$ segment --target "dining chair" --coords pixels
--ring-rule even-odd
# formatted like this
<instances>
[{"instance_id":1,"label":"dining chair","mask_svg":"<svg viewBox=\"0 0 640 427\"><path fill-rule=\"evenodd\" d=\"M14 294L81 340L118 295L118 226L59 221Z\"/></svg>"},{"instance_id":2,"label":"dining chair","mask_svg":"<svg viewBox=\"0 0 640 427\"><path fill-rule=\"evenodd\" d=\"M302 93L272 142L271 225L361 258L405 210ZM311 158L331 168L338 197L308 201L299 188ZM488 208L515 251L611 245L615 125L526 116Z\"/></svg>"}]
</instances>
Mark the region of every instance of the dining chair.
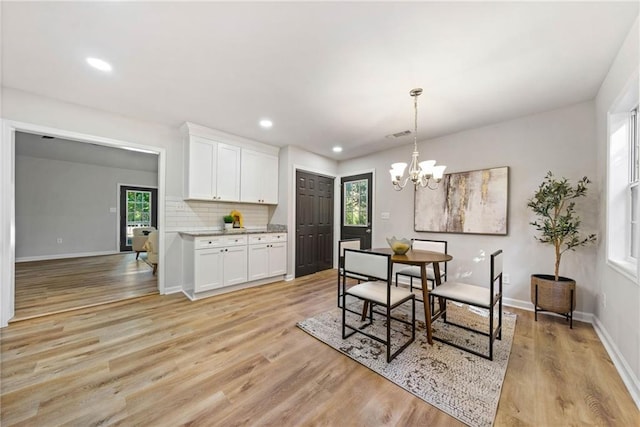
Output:
<instances>
[{"instance_id":1,"label":"dining chair","mask_svg":"<svg viewBox=\"0 0 640 427\"><path fill-rule=\"evenodd\" d=\"M440 240L418 239L412 239L412 250L420 250L438 252L447 254L448 246L447 241ZM398 283L398 276L410 277L410 290L413 290L413 279L416 278L421 280L421 272L419 266L407 266L397 271L395 275L396 286ZM435 279L433 267L430 265L426 267L427 281L430 285L429 289L433 289L435 285ZM447 263L443 262L439 265L441 276L441 282L446 281L447 269Z\"/></svg>"},{"instance_id":2,"label":"dining chair","mask_svg":"<svg viewBox=\"0 0 640 427\"><path fill-rule=\"evenodd\" d=\"M392 266L391 255L359 250L345 249L344 256L343 280L346 280L348 273L368 277L369 281L363 282L344 290L342 297L342 338L345 339L357 332L385 345L387 362L391 362L396 356L415 340L415 295L407 289L402 287L396 287L392 285ZM357 325L347 323L347 313L351 313L359 317L361 312L347 307L347 295L369 304L368 317L365 319L366 323ZM411 326L411 337L401 344L399 348L392 352L391 337L391 321L399 322ZM367 332L366 328L372 325L374 321L373 313L383 315L386 322L386 336L382 337ZM392 310L407 302L411 302L411 320L392 316ZM374 303L377 309L381 308L385 311L380 312L373 309Z\"/></svg>"},{"instance_id":3,"label":"dining chair","mask_svg":"<svg viewBox=\"0 0 640 427\"><path fill-rule=\"evenodd\" d=\"M439 298L439 311L432 314L432 323L442 315L444 323L459 327L488 337L488 354L481 353L452 341L434 335L433 339L446 343L460 349L493 361L493 346L495 339L501 339L502 323L502 314L503 254L502 250L498 250L490 256L490 280L489 287L480 286L457 282L447 281L436 287L430 293L430 298ZM447 301L451 301L488 310L488 331L480 330L456 323L447 318ZM496 309L499 323L494 328Z\"/></svg>"},{"instance_id":4,"label":"dining chair","mask_svg":"<svg viewBox=\"0 0 640 427\"><path fill-rule=\"evenodd\" d=\"M341 298L344 291L344 287L347 285L346 281L341 280L343 271L344 263L344 253L345 249L350 249L361 250L361 242L360 238L352 238L350 239L345 239L339 240L338 245L338 252L339 256L338 261L338 307L341 307ZM357 280L358 284L359 282L368 280L368 278L360 275L354 274L349 274L347 277Z\"/></svg>"}]
</instances>

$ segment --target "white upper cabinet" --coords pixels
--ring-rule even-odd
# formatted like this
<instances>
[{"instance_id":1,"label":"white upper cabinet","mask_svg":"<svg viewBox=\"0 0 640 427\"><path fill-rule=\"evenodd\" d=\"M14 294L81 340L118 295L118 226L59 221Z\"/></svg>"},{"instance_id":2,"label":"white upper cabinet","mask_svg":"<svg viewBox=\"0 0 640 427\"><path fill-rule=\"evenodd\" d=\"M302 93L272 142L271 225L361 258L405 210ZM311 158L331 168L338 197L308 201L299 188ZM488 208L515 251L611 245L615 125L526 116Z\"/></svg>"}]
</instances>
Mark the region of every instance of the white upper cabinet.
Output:
<instances>
[{"instance_id":1,"label":"white upper cabinet","mask_svg":"<svg viewBox=\"0 0 640 427\"><path fill-rule=\"evenodd\" d=\"M235 201L240 200L240 158L241 150L239 147L218 143L216 172L217 192L218 200Z\"/></svg>"},{"instance_id":2,"label":"white upper cabinet","mask_svg":"<svg viewBox=\"0 0 640 427\"><path fill-rule=\"evenodd\" d=\"M278 157L276 156L243 148L241 156L241 188L240 193L241 201L253 203L278 204Z\"/></svg>"},{"instance_id":3,"label":"white upper cabinet","mask_svg":"<svg viewBox=\"0 0 640 427\"><path fill-rule=\"evenodd\" d=\"M278 204L278 148L204 127L187 121L181 128L184 136L184 199L191 199L217 201L274 204Z\"/></svg>"},{"instance_id":4,"label":"white upper cabinet","mask_svg":"<svg viewBox=\"0 0 640 427\"><path fill-rule=\"evenodd\" d=\"M197 136L189 136L185 144L185 199L192 199L227 201L240 201L240 147L225 144Z\"/></svg>"}]
</instances>

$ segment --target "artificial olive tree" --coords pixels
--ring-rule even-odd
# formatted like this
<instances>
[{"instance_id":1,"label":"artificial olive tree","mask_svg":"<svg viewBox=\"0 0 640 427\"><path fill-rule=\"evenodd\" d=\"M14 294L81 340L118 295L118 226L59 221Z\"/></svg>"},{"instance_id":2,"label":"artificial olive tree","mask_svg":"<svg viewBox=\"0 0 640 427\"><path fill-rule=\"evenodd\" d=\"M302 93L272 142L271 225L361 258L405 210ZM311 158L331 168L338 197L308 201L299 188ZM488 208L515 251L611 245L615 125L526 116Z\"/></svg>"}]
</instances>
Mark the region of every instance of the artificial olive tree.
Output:
<instances>
[{"instance_id":1,"label":"artificial olive tree","mask_svg":"<svg viewBox=\"0 0 640 427\"><path fill-rule=\"evenodd\" d=\"M533 196L527 203L539 219L530 223L541 234L535 238L540 242L553 245L555 249L555 280L559 281L559 271L562 254L568 250L573 250L596 240L596 235L581 236L579 229L581 224L580 218L575 214L575 199L586 196L587 186L590 182L586 176L577 182L575 186L570 184L566 178L558 179L549 171Z\"/></svg>"}]
</instances>

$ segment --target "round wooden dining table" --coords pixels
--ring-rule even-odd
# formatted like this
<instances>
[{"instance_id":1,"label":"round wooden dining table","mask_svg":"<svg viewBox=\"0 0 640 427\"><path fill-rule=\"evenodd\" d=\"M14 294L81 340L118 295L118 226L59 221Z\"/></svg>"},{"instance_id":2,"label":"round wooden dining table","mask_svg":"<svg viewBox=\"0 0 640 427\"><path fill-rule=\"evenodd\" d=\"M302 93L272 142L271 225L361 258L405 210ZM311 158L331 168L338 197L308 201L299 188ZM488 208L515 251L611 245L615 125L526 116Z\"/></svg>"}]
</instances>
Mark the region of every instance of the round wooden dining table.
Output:
<instances>
[{"instance_id":1,"label":"round wooden dining table","mask_svg":"<svg viewBox=\"0 0 640 427\"><path fill-rule=\"evenodd\" d=\"M393 255L390 260L394 263L420 266L424 310L427 333L427 339L429 344L433 344L431 325L431 311L429 301L429 292L427 280L426 268L429 263L433 265L435 286L441 285L441 278L439 262L447 262L453 259L452 256L444 253L411 249L403 255L398 255L393 253L392 248L386 248L375 248L370 250L373 252Z\"/></svg>"}]
</instances>

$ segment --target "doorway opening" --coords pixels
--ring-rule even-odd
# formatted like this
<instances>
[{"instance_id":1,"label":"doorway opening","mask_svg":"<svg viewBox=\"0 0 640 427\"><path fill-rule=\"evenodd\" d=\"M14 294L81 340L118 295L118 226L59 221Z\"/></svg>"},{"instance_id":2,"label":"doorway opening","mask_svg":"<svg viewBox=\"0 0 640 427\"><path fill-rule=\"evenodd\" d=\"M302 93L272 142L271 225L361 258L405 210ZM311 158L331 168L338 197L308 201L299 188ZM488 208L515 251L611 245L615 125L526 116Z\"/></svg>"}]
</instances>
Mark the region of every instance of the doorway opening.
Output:
<instances>
[{"instance_id":1,"label":"doorway opening","mask_svg":"<svg viewBox=\"0 0 640 427\"><path fill-rule=\"evenodd\" d=\"M116 266L114 270L121 277L114 279L117 283L124 284L134 277L127 255L135 259L135 254L120 254L115 227L117 223L117 187L114 183L107 191L94 185L100 172L85 171L82 179L68 179L67 183L83 185L89 189L84 192L66 192L67 200L59 196L64 187L55 182L53 189L38 196L32 191L25 191L16 185L18 179L28 183L26 177L45 174L47 178L40 179L40 183L66 178L77 165L67 163L69 170L59 166L41 168L30 163L22 165L23 175L18 175L17 163L22 163L22 157L31 157L33 162L47 161L46 157L18 150L18 139L25 135L44 141L64 140L64 144L73 143L78 150L72 151L73 156L81 156L92 147L127 153L126 158L136 163L136 154L143 153L150 157L154 172L145 171L154 176L153 185L157 186L157 199L164 198L165 149L128 143L116 140L30 124L4 121L3 136L9 142L3 148L3 171L0 183L7 198L3 200L1 216L6 219L6 226L2 231L3 240L11 244L1 246L4 255L1 289L0 328L12 321L49 314L49 304L39 304L47 309L42 314L34 313L18 315L18 298L27 295L32 298L31 291L23 292L15 288L20 274L20 280L30 275L27 267L30 263L43 277L42 268L49 264L63 264L77 260L93 261L93 268L89 268L76 296L86 293L87 286L95 285L104 272L100 269L109 263ZM91 212L84 217L91 219L100 215L111 216L113 226L105 227L91 225L78 220L77 216L91 208L94 203L86 197L91 193L113 194L113 202L100 204L99 213ZM143 263L133 268L151 276L145 285L147 289L143 294L164 292L164 266L161 262L155 277L147 264ZM32 216L50 214L54 205L61 206L66 210L58 216L62 219L58 227ZM55 162L68 162L69 151L59 150L53 144L45 149ZM110 296L108 301L89 301L62 308L57 312L110 302L114 300ZM157 222L161 228L164 221L164 207L161 203L157 211ZM125 167L129 172L129 177L142 171L139 164L135 167ZM161 258L164 251L164 236L160 233L158 250ZM106 242L107 247L89 248L87 242ZM71 273L77 276L82 267L65 265ZM11 229L15 230L15 239L5 239ZM90 161L77 161L86 164L81 167L97 167ZM109 237L97 237L107 227ZM121 294L127 299L131 294L126 290ZM22 206L21 214L17 213L18 203ZM37 288L39 284L32 280L30 284ZM30 183L31 188L44 188ZM33 226L39 221L46 226ZM39 239L29 238L34 232ZM110 156L106 156L100 161L106 161Z\"/></svg>"}]
</instances>

